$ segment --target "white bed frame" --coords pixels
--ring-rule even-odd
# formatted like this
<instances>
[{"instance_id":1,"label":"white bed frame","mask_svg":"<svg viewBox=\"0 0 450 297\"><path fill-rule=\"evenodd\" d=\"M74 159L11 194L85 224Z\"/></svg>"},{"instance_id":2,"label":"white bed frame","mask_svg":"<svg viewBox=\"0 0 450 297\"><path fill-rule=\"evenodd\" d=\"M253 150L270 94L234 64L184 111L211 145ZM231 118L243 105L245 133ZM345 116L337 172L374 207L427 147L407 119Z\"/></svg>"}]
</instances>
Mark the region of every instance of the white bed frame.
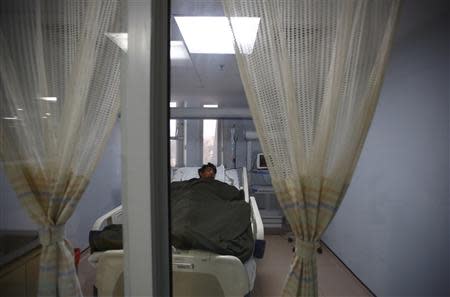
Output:
<instances>
[{"instance_id":1,"label":"white bed frame","mask_svg":"<svg viewBox=\"0 0 450 297\"><path fill-rule=\"evenodd\" d=\"M237 257L217 254L210 252L198 250L181 250L173 248L172 255L173 287L173 296L246 296L252 291L256 274L256 263L253 257L244 265ZM111 250L103 252L96 252L89 256L89 261L96 269L96 278L95 285L99 296L121 296L123 292L123 250ZM251 219L254 240L264 240L264 228L255 198L249 194L247 171L245 166L242 171L242 185L245 195L245 201L251 205L252 214ZM122 206L119 206L97 219L93 226L92 230L101 230L108 224L122 224ZM245 266L254 267L249 269Z\"/></svg>"}]
</instances>

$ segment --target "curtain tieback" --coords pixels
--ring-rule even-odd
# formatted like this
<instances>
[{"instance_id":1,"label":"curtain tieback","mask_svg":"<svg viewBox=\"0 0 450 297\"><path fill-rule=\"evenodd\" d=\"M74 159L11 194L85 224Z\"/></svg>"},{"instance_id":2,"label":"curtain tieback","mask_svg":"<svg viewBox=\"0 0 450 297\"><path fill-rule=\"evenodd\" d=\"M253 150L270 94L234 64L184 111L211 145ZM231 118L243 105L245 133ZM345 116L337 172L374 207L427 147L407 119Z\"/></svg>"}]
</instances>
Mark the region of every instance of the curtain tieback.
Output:
<instances>
[{"instance_id":1,"label":"curtain tieback","mask_svg":"<svg viewBox=\"0 0 450 297\"><path fill-rule=\"evenodd\" d=\"M314 256L319 245L317 241L306 241L298 239L297 238L295 248L297 256L304 259L311 258Z\"/></svg>"},{"instance_id":2,"label":"curtain tieback","mask_svg":"<svg viewBox=\"0 0 450 297\"><path fill-rule=\"evenodd\" d=\"M45 226L39 229L39 236L40 242L45 248L45 246L49 246L56 243L64 241L65 233L65 225L60 225L56 226Z\"/></svg>"}]
</instances>

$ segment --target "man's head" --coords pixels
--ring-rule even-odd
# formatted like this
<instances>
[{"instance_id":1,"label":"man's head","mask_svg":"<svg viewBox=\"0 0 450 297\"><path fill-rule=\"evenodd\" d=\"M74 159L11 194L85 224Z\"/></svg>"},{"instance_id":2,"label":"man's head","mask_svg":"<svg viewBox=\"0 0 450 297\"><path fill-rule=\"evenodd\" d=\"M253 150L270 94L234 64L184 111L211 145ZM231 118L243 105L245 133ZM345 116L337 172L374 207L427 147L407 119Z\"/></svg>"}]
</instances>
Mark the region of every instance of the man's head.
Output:
<instances>
[{"instance_id":1,"label":"man's head","mask_svg":"<svg viewBox=\"0 0 450 297\"><path fill-rule=\"evenodd\" d=\"M201 179L202 178L210 178L214 179L217 171L215 164L209 163L202 166L202 167L198 169L198 173Z\"/></svg>"}]
</instances>

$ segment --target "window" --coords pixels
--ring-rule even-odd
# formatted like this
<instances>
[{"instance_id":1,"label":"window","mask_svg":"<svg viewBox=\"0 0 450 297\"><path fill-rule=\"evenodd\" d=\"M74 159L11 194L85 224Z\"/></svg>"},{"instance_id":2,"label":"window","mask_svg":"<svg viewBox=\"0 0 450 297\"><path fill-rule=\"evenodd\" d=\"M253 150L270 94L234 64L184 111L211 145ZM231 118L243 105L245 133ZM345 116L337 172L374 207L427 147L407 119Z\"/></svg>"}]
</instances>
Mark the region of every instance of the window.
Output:
<instances>
[{"instance_id":1,"label":"window","mask_svg":"<svg viewBox=\"0 0 450 297\"><path fill-rule=\"evenodd\" d=\"M217 119L208 119L203 121L203 163L205 164L209 162L216 164L218 159L217 156L218 149L217 140ZM218 104L206 104L202 106L205 108L218 108Z\"/></svg>"},{"instance_id":2,"label":"window","mask_svg":"<svg viewBox=\"0 0 450 297\"><path fill-rule=\"evenodd\" d=\"M170 165L171 167L175 167L177 162L177 120L173 119L170 119ZM176 102L170 102L170 108L174 108L178 106Z\"/></svg>"}]
</instances>

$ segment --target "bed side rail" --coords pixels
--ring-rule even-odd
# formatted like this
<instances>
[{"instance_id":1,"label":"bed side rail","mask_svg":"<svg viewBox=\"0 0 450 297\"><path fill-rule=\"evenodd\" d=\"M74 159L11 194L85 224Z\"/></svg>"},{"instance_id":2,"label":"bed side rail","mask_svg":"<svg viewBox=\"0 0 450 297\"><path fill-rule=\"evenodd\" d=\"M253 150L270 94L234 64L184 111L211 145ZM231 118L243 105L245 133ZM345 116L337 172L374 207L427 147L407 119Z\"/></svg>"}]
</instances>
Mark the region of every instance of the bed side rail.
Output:
<instances>
[{"instance_id":1,"label":"bed side rail","mask_svg":"<svg viewBox=\"0 0 450 297\"><path fill-rule=\"evenodd\" d=\"M224 256L215 254L210 252L194 250L186 251L182 251L178 250L173 256L172 269L174 280L174 296L192 296L189 293L193 285L198 287L200 291L211 289L212 285L204 282L205 275L210 276L208 280L215 279L219 285L218 292L223 293L225 297L239 296L243 296L249 293L250 289L249 277L242 262L237 258L233 256ZM99 259L96 274L96 286L98 290L99 296L123 296L123 250L116 250L103 252ZM188 285L188 290L183 290L183 286Z\"/></svg>"},{"instance_id":2,"label":"bed side rail","mask_svg":"<svg viewBox=\"0 0 450 297\"><path fill-rule=\"evenodd\" d=\"M246 167L243 167L242 174L242 179L243 183L242 184L245 196L245 201L248 203L250 203L249 190L248 178L247 171Z\"/></svg>"},{"instance_id":3,"label":"bed side rail","mask_svg":"<svg viewBox=\"0 0 450 297\"><path fill-rule=\"evenodd\" d=\"M191 287L196 286L209 293L208 295L213 296L222 295L220 293L223 289L223 295L229 297L234 296L244 296L251 290L250 286L249 277L242 262L234 256L220 255L211 252L196 250L191 250L187 251L178 250L173 254L172 263L172 268L174 280L174 296L191 296L183 286L187 285ZM221 289L217 290L213 288L208 288L213 286L212 279L215 279ZM207 281L207 275L212 278Z\"/></svg>"},{"instance_id":4,"label":"bed side rail","mask_svg":"<svg viewBox=\"0 0 450 297\"><path fill-rule=\"evenodd\" d=\"M122 205L120 205L107 213L98 218L95 222L92 228L93 231L98 231L102 230L105 226L112 224L121 224L122 222Z\"/></svg>"},{"instance_id":5,"label":"bed side rail","mask_svg":"<svg viewBox=\"0 0 450 297\"><path fill-rule=\"evenodd\" d=\"M261 216L259 211L258 206L254 197L250 195L250 201L252 212L252 229L255 241L255 245L253 254L255 258L256 258L260 259L264 257L265 251L266 243L264 239L264 228Z\"/></svg>"},{"instance_id":6,"label":"bed side rail","mask_svg":"<svg viewBox=\"0 0 450 297\"><path fill-rule=\"evenodd\" d=\"M264 228L261 216L255 198L256 197L250 196L250 201L252 212L252 222L253 220L255 230L254 231L256 240L264 240Z\"/></svg>"}]
</instances>

